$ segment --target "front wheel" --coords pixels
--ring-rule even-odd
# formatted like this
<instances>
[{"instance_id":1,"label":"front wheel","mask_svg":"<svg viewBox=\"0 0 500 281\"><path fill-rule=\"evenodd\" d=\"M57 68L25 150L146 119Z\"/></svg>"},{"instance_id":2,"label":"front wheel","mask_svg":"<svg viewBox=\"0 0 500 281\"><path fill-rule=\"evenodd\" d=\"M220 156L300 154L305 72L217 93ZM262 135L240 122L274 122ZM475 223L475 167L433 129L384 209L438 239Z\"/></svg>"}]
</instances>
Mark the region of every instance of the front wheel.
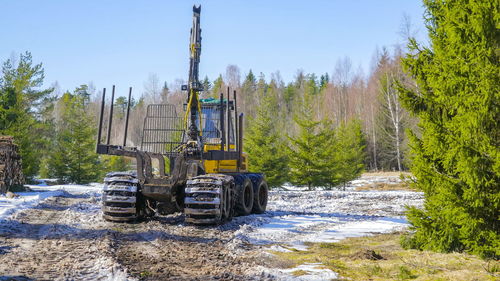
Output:
<instances>
[{"instance_id":1,"label":"front wheel","mask_svg":"<svg viewBox=\"0 0 500 281\"><path fill-rule=\"evenodd\" d=\"M139 182L134 173L122 172L115 172L111 173L108 173L104 181L104 186L102 198L102 204L103 218L108 221L125 222L133 221L139 219L141 215L140 212L141 200L139 194Z\"/></svg>"}]
</instances>

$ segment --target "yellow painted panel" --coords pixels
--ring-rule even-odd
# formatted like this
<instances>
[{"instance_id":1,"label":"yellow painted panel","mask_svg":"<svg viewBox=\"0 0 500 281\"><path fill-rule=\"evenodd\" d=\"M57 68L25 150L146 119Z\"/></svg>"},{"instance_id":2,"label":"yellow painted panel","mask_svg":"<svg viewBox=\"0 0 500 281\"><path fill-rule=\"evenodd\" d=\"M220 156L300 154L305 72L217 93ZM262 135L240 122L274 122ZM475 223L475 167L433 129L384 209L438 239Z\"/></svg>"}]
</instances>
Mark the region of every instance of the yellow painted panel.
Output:
<instances>
[{"instance_id":1,"label":"yellow painted panel","mask_svg":"<svg viewBox=\"0 0 500 281\"><path fill-rule=\"evenodd\" d=\"M237 172L237 160L204 160L204 167L206 173L216 173L233 172ZM242 156L242 161L240 169L241 172L247 172L247 156L244 152ZM220 150L220 145L214 144L205 144L204 147L204 151L206 152L210 150ZM231 144L229 148L235 150L235 145Z\"/></svg>"},{"instance_id":2,"label":"yellow painted panel","mask_svg":"<svg viewBox=\"0 0 500 281\"><path fill-rule=\"evenodd\" d=\"M205 144L204 147L204 152L208 152L210 150L220 150L221 146L220 144ZM229 146L231 150L235 150L236 148L237 147L233 144L229 144L231 145ZM227 149L227 145L223 148L226 149Z\"/></svg>"}]
</instances>

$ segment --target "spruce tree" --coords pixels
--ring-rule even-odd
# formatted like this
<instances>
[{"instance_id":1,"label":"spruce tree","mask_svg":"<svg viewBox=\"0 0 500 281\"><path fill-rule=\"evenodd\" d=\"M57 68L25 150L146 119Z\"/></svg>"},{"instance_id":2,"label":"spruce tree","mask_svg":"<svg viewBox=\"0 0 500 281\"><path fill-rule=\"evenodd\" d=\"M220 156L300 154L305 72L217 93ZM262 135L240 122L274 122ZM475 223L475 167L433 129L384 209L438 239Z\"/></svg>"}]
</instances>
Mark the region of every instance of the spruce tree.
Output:
<instances>
[{"instance_id":1,"label":"spruce tree","mask_svg":"<svg viewBox=\"0 0 500 281\"><path fill-rule=\"evenodd\" d=\"M330 184L333 185L342 184L345 190L346 183L360 176L364 169L365 150L365 139L361 129L361 122L358 120L351 120L346 124L342 124L335 129L335 138L335 143L329 146L332 151L331 154L331 177Z\"/></svg>"},{"instance_id":2,"label":"spruce tree","mask_svg":"<svg viewBox=\"0 0 500 281\"><path fill-rule=\"evenodd\" d=\"M426 24L429 31L430 47L420 46L414 40L410 40L410 52L403 61L404 67L417 80L418 90L401 88L401 98L405 106L420 118L421 135L410 134L413 156L411 170L416 179L415 186L425 193L424 209L409 208L408 218L414 232L403 240L403 246L440 251L465 251L478 254L484 257L500 258L500 142L500 63L500 28L500 3L496 1L445 1L425 0L426 12Z\"/></svg>"},{"instance_id":3,"label":"spruce tree","mask_svg":"<svg viewBox=\"0 0 500 281\"><path fill-rule=\"evenodd\" d=\"M276 98L274 95L270 94L263 98L261 106L257 109L257 116L249 122L251 126L246 130L245 149L249 155L249 169L253 172L263 172L270 187L279 187L288 180L288 158L285 151L285 146L275 125L277 121L275 114L278 110Z\"/></svg>"},{"instance_id":4,"label":"spruce tree","mask_svg":"<svg viewBox=\"0 0 500 281\"><path fill-rule=\"evenodd\" d=\"M331 135L325 130L320 121L315 121L312 106L310 100L311 96L305 96L300 113L294 117L294 121L298 125L299 129L298 135L294 137L289 136L290 146L288 150L288 154L290 159L290 178L292 183L307 186L310 191L314 187L328 185L330 174L330 169L329 154L330 150L325 148L325 144L327 143Z\"/></svg>"},{"instance_id":5,"label":"spruce tree","mask_svg":"<svg viewBox=\"0 0 500 281\"><path fill-rule=\"evenodd\" d=\"M203 96L208 96L210 93L212 86L212 84L208 77L209 76L205 76L205 77L201 83L202 83L203 89Z\"/></svg>"},{"instance_id":6,"label":"spruce tree","mask_svg":"<svg viewBox=\"0 0 500 281\"><path fill-rule=\"evenodd\" d=\"M94 151L95 145L94 137L95 129L92 125L91 118L87 115L84 101L85 97L77 94L73 95L69 93L65 93L60 100L62 112L57 131L55 146L51 153L48 161L49 171L50 175L64 180L68 182L81 183L86 183L98 180L101 168L97 155Z\"/></svg>"}]
</instances>

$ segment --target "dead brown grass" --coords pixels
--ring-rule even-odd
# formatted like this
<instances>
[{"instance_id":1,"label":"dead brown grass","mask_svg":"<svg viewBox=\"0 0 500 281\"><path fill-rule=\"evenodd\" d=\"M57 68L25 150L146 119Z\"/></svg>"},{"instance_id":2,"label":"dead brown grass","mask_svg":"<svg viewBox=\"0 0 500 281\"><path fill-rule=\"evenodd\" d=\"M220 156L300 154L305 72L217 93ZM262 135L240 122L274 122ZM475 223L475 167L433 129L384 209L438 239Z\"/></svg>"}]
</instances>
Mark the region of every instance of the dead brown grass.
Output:
<instances>
[{"instance_id":1,"label":"dead brown grass","mask_svg":"<svg viewBox=\"0 0 500 281\"><path fill-rule=\"evenodd\" d=\"M362 186L356 187L356 191L364 191L368 190L385 191L403 190L412 191L416 191L415 189L410 187L407 183L403 182L398 182L400 183L375 183Z\"/></svg>"},{"instance_id":2,"label":"dead brown grass","mask_svg":"<svg viewBox=\"0 0 500 281\"><path fill-rule=\"evenodd\" d=\"M368 237L362 237L345 239L338 243L309 243L308 251L273 252L278 258L292 262L294 266L306 263L319 262L340 275L342 279L357 280L460 280L470 280L485 281L500 280L500 261L485 261L475 256L461 253L436 253L427 251L405 250L399 245L400 233L392 234L385 234Z\"/></svg>"},{"instance_id":3,"label":"dead brown grass","mask_svg":"<svg viewBox=\"0 0 500 281\"><path fill-rule=\"evenodd\" d=\"M398 177L401 175L408 176L412 174L408 172L390 171L378 171L376 172L366 172L361 175L366 176L381 176L394 177Z\"/></svg>"}]
</instances>

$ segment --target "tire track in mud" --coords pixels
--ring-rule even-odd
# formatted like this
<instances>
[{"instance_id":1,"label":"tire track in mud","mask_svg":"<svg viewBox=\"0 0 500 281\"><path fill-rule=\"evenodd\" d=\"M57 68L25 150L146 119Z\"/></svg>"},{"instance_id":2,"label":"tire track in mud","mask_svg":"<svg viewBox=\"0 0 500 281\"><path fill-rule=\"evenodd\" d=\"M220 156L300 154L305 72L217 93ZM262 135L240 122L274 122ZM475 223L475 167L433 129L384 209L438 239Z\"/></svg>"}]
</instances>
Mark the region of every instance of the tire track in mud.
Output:
<instances>
[{"instance_id":1,"label":"tire track in mud","mask_svg":"<svg viewBox=\"0 0 500 281\"><path fill-rule=\"evenodd\" d=\"M0 280L12 278L16 280L106 280L114 277L116 278L125 277L125 275L111 258L111 252L109 234L102 230L96 231L82 229L66 224L68 212L72 205L82 202L82 198L58 197L48 199L33 209L24 210L16 214L12 219L3 221L0 230L0 243L7 249L0 257Z\"/></svg>"},{"instance_id":2,"label":"tire track in mud","mask_svg":"<svg viewBox=\"0 0 500 281\"><path fill-rule=\"evenodd\" d=\"M96 197L66 194L65 196L49 198L33 208L20 211L8 219L0 221L0 280L12 278L17 280L204 280L271 280L271 276L256 274L255 267L266 263L255 247L234 240L234 233L241 227L237 222L215 227L198 227L184 224L181 214L164 217L159 217L146 222L131 224L105 222L101 217L99 209L100 205Z\"/></svg>"},{"instance_id":3,"label":"tire track in mud","mask_svg":"<svg viewBox=\"0 0 500 281\"><path fill-rule=\"evenodd\" d=\"M256 274L253 270L256 266L262 265L266 262L262 258L258 258L259 253L231 243L234 236L234 229L223 230L219 227L197 227L183 224L173 225L161 218L147 223L139 224L141 231L137 231L136 225L123 225L112 235L115 242L115 257L118 263L125 267L132 276L142 280L271 280L270 276Z\"/></svg>"}]
</instances>

